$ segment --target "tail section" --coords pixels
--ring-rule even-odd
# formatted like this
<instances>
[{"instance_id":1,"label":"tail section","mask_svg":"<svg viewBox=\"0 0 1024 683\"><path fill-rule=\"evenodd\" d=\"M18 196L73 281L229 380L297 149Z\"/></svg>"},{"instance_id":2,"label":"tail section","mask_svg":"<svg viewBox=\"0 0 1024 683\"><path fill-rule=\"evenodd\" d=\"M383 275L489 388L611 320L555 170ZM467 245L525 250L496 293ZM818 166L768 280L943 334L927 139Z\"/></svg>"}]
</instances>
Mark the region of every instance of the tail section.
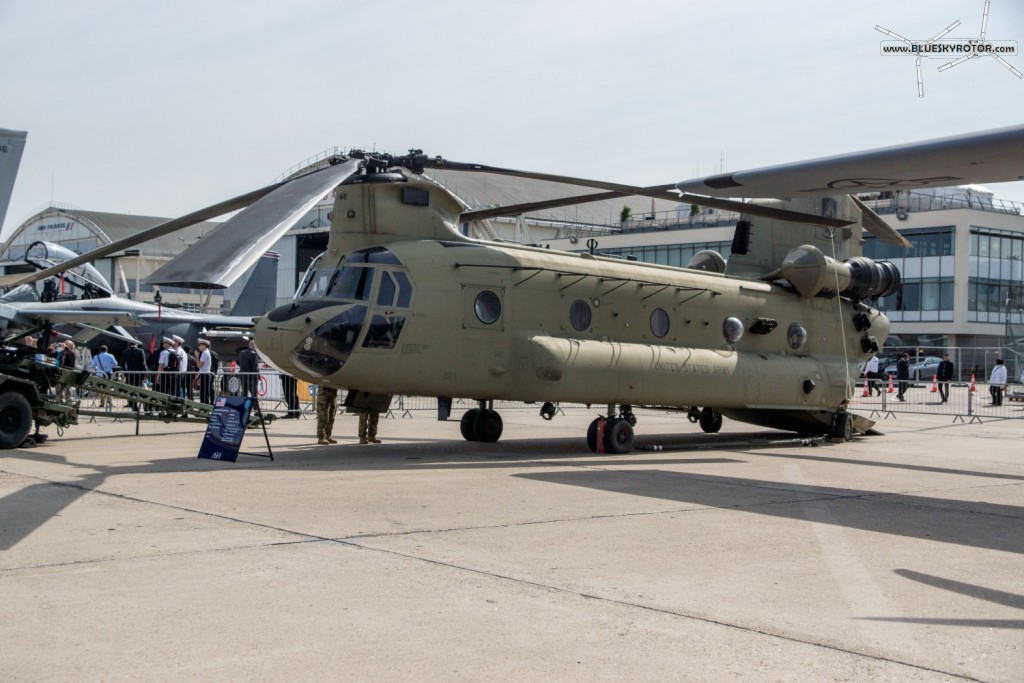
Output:
<instances>
[{"instance_id":1,"label":"tail section","mask_svg":"<svg viewBox=\"0 0 1024 683\"><path fill-rule=\"evenodd\" d=\"M278 267L280 259L280 254L276 252L265 252L258 261L229 315L250 317L255 316L261 316L276 307L276 298Z\"/></svg>"},{"instance_id":2,"label":"tail section","mask_svg":"<svg viewBox=\"0 0 1024 683\"><path fill-rule=\"evenodd\" d=\"M0 128L0 228L2 228L20 163L27 136L27 132L4 129Z\"/></svg>"}]
</instances>

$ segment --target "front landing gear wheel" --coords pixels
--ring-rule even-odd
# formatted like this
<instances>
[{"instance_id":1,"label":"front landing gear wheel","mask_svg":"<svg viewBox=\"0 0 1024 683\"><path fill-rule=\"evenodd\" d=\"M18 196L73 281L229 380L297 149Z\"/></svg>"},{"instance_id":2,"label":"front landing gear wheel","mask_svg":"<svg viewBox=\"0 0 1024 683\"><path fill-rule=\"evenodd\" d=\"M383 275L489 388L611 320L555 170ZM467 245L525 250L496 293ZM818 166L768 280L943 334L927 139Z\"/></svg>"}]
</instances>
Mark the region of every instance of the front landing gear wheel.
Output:
<instances>
[{"instance_id":1,"label":"front landing gear wheel","mask_svg":"<svg viewBox=\"0 0 1024 683\"><path fill-rule=\"evenodd\" d=\"M473 433L476 440L487 443L497 442L501 435L503 430L503 422L499 414L492 410L482 410L476 417L473 424Z\"/></svg>"},{"instance_id":2,"label":"front landing gear wheel","mask_svg":"<svg viewBox=\"0 0 1024 683\"><path fill-rule=\"evenodd\" d=\"M717 433L721 428L723 421L722 415L710 408L705 407L701 411L699 417L699 423L702 430L706 433Z\"/></svg>"},{"instance_id":3,"label":"front landing gear wheel","mask_svg":"<svg viewBox=\"0 0 1024 683\"><path fill-rule=\"evenodd\" d=\"M624 417L618 417L607 420L604 433L604 442L606 453L623 454L628 453L632 450L634 439L634 431L631 423L629 419Z\"/></svg>"},{"instance_id":4,"label":"front landing gear wheel","mask_svg":"<svg viewBox=\"0 0 1024 683\"><path fill-rule=\"evenodd\" d=\"M474 430L474 426L476 419L480 413L479 409L474 408L467 411L460 420L460 430L464 439L468 441L475 441L479 440L476 436Z\"/></svg>"}]
</instances>

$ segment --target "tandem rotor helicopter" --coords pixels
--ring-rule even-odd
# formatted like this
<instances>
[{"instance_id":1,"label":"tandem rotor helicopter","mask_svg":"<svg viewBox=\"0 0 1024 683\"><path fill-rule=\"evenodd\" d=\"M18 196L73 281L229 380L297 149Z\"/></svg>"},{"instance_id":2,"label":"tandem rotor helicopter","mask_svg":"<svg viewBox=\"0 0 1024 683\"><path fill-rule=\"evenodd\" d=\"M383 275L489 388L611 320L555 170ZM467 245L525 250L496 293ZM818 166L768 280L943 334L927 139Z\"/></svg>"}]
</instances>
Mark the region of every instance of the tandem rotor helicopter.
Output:
<instances>
[{"instance_id":1,"label":"tandem rotor helicopter","mask_svg":"<svg viewBox=\"0 0 1024 683\"><path fill-rule=\"evenodd\" d=\"M241 274L327 192L335 194L328 249L312 263L292 302L259 318L253 334L261 353L280 370L314 383L350 389L360 405L386 406L394 394L470 398L479 403L461 418L461 434L467 439L493 443L501 437L503 423L492 402L512 400L542 403L549 418L553 402L579 402L607 407L587 428L590 449L623 454L633 447L636 406L683 411L706 432L719 431L723 416L758 425L847 439L874 424L848 411L859 363L880 347L889 333L889 321L870 302L898 290L901 278L893 265L861 257L862 229L892 244L910 244L851 193L982 182L1016 181L1024 178L1024 125L646 188L613 183L454 162L415 151L403 156L355 152L332 158L325 167L179 218L80 257L83 263L206 219L248 206L148 278L148 283L189 287L224 287ZM469 238L458 228L473 221L628 195L653 196L740 212L729 260L704 251L683 268ZM590 194L475 211L428 177L431 169L502 174L587 187ZM43 270L24 281L54 274Z\"/></svg>"}]
</instances>

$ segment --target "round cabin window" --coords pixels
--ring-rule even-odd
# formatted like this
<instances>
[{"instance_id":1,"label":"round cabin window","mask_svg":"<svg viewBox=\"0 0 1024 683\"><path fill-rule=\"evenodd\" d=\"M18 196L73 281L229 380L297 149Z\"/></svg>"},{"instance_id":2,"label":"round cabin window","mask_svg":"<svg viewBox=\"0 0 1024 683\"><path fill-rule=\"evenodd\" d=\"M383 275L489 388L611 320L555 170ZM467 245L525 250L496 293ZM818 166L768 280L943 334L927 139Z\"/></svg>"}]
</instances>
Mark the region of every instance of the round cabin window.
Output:
<instances>
[{"instance_id":1,"label":"round cabin window","mask_svg":"<svg viewBox=\"0 0 1024 683\"><path fill-rule=\"evenodd\" d=\"M474 306L476 315L479 321L488 325L495 323L499 318L501 314L501 302L498 296L492 291L482 291L477 295Z\"/></svg>"},{"instance_id":2,"label":"round cabin window","mask_svg":"<svg viewBox=\"0 0 1024 683\"><path fill-rule=\"evenodd\" d=\"M669 317L667 313L664 309L658 308L652 312L650 322L652 332L656 337L661 338L668 334L670 324Z\"/></svg>"},{"instance_id":3,"label":"round cabin window","mask_svg":"<svg viewBox=\"0 0 1024 683\"><path fill-rule=\"evenodd\" d=\"M570 320L572 327L578 331L585 331L590 327L592 319L592 315L590 307L587 302L580 300L575 300L570 307Z\"/></svg>"}]
</instances>

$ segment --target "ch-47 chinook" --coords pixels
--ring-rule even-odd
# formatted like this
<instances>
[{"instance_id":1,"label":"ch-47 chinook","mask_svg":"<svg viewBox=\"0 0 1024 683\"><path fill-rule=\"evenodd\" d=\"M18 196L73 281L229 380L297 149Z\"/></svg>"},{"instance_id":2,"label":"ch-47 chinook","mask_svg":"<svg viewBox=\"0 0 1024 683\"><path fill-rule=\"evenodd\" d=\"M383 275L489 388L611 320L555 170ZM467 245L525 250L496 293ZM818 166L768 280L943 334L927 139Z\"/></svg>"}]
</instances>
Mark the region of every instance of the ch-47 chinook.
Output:
<instances>
[{"instance_id":1,"label":"ch-47 chinook","mask_svg":"<svg viewBox=\"0 0 1024 683\"><path fill-rule=\"evenodd\" d=\"M647 188L431 159L416 151L402 157L356 153L331 159L325 167L154 228L148 238L207 217L252 204L150 277L149 283L196 287L225 285L290 228L322 195L334 191L329 248L310 267L292 303L276 308L256 322L255 338L262 354L281 370L316 383L357 390L359 399L379 406L395 394L461 397L479 401L460 420L464 438L492 443L501 436L502 422L492 403L500 399L545 403L571 401L607 406L606 413L592 422L587 433L589 448L623 454L632 448L636 406L686 411L706 432L718 431L723 415L762 426L847 438L872 424L847 412L859 363L885 342L890 323L870 302L899 288L899 274L891 264L860 257L862 227L885 241L908 244L857 198L844 193L1013 180L1024 178L1024 127L1015 127ZM716 253L700 253L687 269L468 238L459 229L460 224L551 207L638 194L742 211L728 262ZM591 194L475 212L428 177L431 169L496 173L589 187ZM714 196L787 198L742 202Z\"/></svg>"}]
</instances>

